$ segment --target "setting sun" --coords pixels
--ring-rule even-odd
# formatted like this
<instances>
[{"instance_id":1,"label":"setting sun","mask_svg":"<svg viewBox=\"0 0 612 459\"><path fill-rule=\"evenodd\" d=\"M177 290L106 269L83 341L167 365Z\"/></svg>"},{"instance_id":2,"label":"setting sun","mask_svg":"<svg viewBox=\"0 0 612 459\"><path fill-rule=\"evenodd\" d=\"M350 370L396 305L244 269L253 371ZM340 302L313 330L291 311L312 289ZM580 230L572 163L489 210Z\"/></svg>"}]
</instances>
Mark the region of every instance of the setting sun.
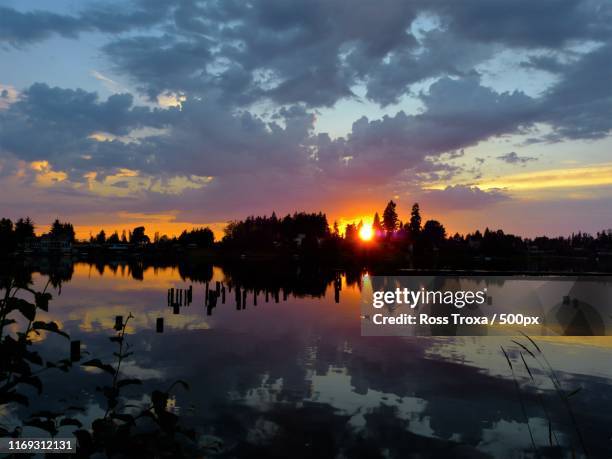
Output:
<instances>
[{"instance_id":1,"label":"setting sun","mask_svg":"<svg viewBox=\"0 0 612 459\"><path fill-rule=\"evenodd\" d=\"M368 241L372 239L373 235L373 231L372 226L368 224L364 224L360 230L359 233L359 237L364 241Z\"/></svg>"}]
</instances>

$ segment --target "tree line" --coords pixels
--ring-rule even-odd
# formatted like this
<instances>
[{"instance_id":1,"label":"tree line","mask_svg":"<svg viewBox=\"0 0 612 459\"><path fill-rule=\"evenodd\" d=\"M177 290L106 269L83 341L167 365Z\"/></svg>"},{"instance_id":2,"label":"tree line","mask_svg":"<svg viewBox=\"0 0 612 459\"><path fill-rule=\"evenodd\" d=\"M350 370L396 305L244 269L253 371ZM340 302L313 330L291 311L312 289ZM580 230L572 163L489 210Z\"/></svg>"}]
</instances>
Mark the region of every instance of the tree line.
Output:
<instances>
[{"instance_id":1,"label":"tree line","mask_svg":"<svg viewBox=\"0 0 612 459\"><path fill-rule=\"evenodd\" d=\"M419 204L415 202L405 222L398 215L396 202L390 200L381 213L375 212L372 221L373 238L369 241L363 241L359 235L365 223L348 223L342 231L336 221L330 226L325 214L321 212L315 213L297 212L280 217L274 212L269 216L250 216L243 220L232 221L224 228L224 237L216 242L212 230L206 227L184 230L177 238L157 233L152 238L146 234L145 226L138 226L129 231L115 232L109 235L103 230L89 238L90 245L101 246L124 244L163 248L177 245L204 248L217 248L223 251L246 252L250 251L307 253L326 252L331 256L340 253L349 254L367 249L371 252L425 254L433 252L449 254L468 253L489 256L508 256L524 253L536 253L560 255L575 255L579 253L612 253L612 230L604 230L593 235L580 232L564 237L546 237L526 238L487 228L482 232L477 230L473 233L448 235L445 227L441 222L431 219L423 221ZM13 223L10 219L2 218L0 222L0 252L11 252L36 238L34 224L30 218L22 218ZM75 242L75 234L73 224L56 219L42 238Z\"/></svg>"},{"instance_id":2,"label":"tree line","mask_svg":"<svg viewBox=\"0 0 612 459\"><path fill-rule=\"evenodd\" d=\"M212 247L214 243L214 233L208 228L194 228L189 231L185 230L177 237L169 237L156 232L153 241L146 233L145 226L138 226L129 231L123 230L121 235L116 231L109 235L102 229L95 235L90 235L89 241L83 241L95 246L104 247L118 244L123 245L139 246L148 245L152 243L160 247L177 244L184 245L194 245L200 247ZM36 236L35 225L31 218L27 217L19 219L15 222L7 218L0 218L0 253L9 253L26 247L38 239L48 239L54 241L64 241L70 243L77 243L73 224L56 219L52 224L48 232L44 233L39 237Z\"/></svg>"},{"instance_id":3,"label":"tree line","mask_svg":"<svg viewBox=\"0 0 612 459\"><path fill-rule=\"evenodd\" d=\"M36 239L34 222L28 217L21 218L14 222L7 218L0 219L0 251L5 252L11 251L18 247L22 247L26 244ZM71 243L75 241L75 232L72 224L56 219L52 224L48 232L42 235L42 237L57 241L66 241Z\"/></svg>"}]
</instances>

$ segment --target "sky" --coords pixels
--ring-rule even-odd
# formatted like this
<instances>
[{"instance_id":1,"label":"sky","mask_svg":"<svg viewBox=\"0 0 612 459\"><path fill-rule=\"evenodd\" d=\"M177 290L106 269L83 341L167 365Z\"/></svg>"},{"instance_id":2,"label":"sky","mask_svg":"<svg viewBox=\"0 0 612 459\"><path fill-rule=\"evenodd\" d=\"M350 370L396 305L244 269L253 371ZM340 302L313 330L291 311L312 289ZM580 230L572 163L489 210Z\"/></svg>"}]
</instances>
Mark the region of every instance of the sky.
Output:
<instances>
[{"instance_id":1,"label":"sky","mask_svg":"<svg viewBox=\"0 0 612 459\"><path fill-rule=\"evenodd\" d=\"M252 215L320 210L341 223L370 218L393 198L402 219L407 221L412 203L419 202L424 219L440 219L449 233L498 228L523 236L564 235L580 231L594 233L612 226L612 4L606 0L426 1L270 0L254 1L136 0L126 1L0 0L0 215L14 219L29 215L42 233L56 217L74 223L79 237L144 225L149 233L175 234L186 228L209 225L219 237L226 222Z\"/></svg>"}]
</instances>

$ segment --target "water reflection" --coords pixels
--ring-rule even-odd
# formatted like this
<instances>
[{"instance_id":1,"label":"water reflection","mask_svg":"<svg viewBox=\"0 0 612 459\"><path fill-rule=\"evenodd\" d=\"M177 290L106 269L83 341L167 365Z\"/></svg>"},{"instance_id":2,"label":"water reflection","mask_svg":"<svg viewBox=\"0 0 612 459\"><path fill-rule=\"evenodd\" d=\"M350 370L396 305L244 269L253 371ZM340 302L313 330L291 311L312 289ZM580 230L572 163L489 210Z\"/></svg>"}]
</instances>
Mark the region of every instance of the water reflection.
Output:
<instances>
[{"instance_id":1,"label":"water reflection","mask_svg":"<svg viewBox=\"0 0 612 459\"><path fill-rule=\"evenodd\" d=\"M178 393L171 402L174 410L203 436L217 437L224 443L221 457L524 457L532 447L514 383L499 346L506 346L514 359L520 350L509 338L435 338L361 337L359 316L362 273L346 273L301 266L263 267L194 265L155 266L134 262L99 265L85 264L27 267L20 273L40 286L48 277L64 280L61 296L56 297L48 315L84 345L84 352L99 357L112 354L107 339L119 316L135 315L127 329L134 354L123 366L126 376L144 379L144 388L132 391L134 398L176 378L190 382L192 390ZM565 388L582 388L572 402L591 457L603 457L610 450L609 431L612 403L609 338L574 339L549 337L540 344ZM535 443L551 457L571 457L576 437L562 405L542 372L535 369L533 382L526 373L518 375ZM50 372L45 384L47 394L37 402L48 410L62 407L61 399L72 398L88 407L83 417L96 415L103 407L100 394L95 391L98 373L76 368L68 375ZM45 335L38 344L47 352L69 352L64 341ZM550 447L548 418L541 410L543 399L560 446ZM3 416L20 416L24 407Z\"/></svg>"}]
</instances>

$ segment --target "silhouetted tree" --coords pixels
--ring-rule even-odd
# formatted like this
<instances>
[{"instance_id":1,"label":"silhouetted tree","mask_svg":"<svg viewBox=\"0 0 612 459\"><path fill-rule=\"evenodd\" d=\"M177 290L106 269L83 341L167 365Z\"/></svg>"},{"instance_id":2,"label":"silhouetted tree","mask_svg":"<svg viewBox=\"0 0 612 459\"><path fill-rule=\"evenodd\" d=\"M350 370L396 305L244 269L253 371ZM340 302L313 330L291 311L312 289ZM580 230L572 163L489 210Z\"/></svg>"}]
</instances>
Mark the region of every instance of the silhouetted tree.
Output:
<instances>
[{"instance_id":1,"label":"silhouetted tree","mask_svg":"<svg viewBox=\"0 0 612 459\"><path fill-rule=\"evenodd\" d=\"M133 244L147 244L150 242L150 238L145 234L145 228L144 226L140 226L135 228L133 228L135 229L131 232L129 242Z\"/></svg>"},{"instance_id":2,"label":"silhouetted tree","mask_svg":"<svg viewBox=\"0 0 612 459\"><path fill-rule=\"evenodd\" d=\"M5 253L14 250L15 246L15 237L14 233L13 224L11 220L7 218L2 218L0 221L0 251Z\"/></svg>"},{"instance_id":3,"label":"silhouetted tree","mask_svg":"<svg viewBox=\"0 0 612 459\"><path fill-rule=\"evenodd\" d=\"M102 229L98 234L95 239L95 241L99 244L104 244L106 241L106 234L104 230Z\"/></svg>"},{"instance_id":4,"label":"silhouetted tree","mask_svg":"<svg viewBox=\"0 0 612 459\"><path fill-rule=\"evenodd\" d=\"M228 247L265 249L294 246L297 240L303 241L308 240L318 244L317 240L326 238L330 236L329 225L324 213L296 213L292 215L287 215L280 220L274 212L271 217L256 217L252 216L242 221L234 221L229 223L224 230L223 244Z\"/></svg>"},{"instance_id":5,"label":"silhouetted tree","mask_svg":"<svg viewBox=\"0 0 612 459\"><path fill-rule=\"evenodd\" d=\"M212 247L214 240L214 235L212 231L208 228L196 228L188 232L184 230L178 239L179 243L184 244L194 244L200 247L205 248Z\"/></svg>"},{"instance_id":6,"label":"silhouetted tree","mask_svg":"<svg viewBox=\"0 0 612 459\"><path fill-rule=\"evenodd\" d=\"M412 207L410 220L408 226L408 228L411 238L416 239L421 231L421 220L419 204L415 202Z\"/></svg>"},{"instance_id":7,"label":"silhouetted tree","mask_svg":"<svg viewBox=\"0 0 612 459\"><path fill-rule=\"evenodd\" d=\"M444 226L439 222L435 220L427 220L424 225L421 234L421 238L424 243L429 247L440 247L443 243L446 236L446 232Z\"/></svg>"},{"instance_id":8,"label":"silhouetted tree","mask_svg":"<svg viewBox=\"0 0 612 459\"><path fill-rule=\"evenodd\" d=\"M120 241L120 239L117 231L116 231L108 238L107 242L110 244L118 244Z\"/></svg>"},{"instance_id":9,"label":"silhouetted tree","mask_svg":"<svg viewBox=\"0 0 612 459\"><path fill-rule=\"evenodd\" d=\"M357 228L355 224L350 223L346 225L345 232L345 239L348 241L353 242L357 240L358 238L358 232Z\"/></svg>"},{"instance_id":10,"label":"silhouetted tree","mask_svg":"<svg viewBox=\"0 0 612 459\"><path fill-rule=\"evenodd\" d=\"M376 237L380 237L382 236L384 231L380 219L378 212L376 212L374 216L372 226L373 232Z\"/></svg>"},{"instance_id":11,"label":"silhouetted tree","mask_svg":"<svg viewBox=\"0 0 612 459\"><path fill-rule=\"evenodd\" d=\"M21 218L16 222L15 227L15 239L17 244L22 244L26 242L35 238L34 224L30 218L26 217L25 219Z\"/></svg>"},{"instance_id":12,"label":"silhouetted tree","mask_svg":"<svg viewBox=\"0 0 612 459\"><path fill-rule=\"evenodd\" d=\"M383 213L383 226L389 235L394 232L397 228L398 220L398 216L396 210L396 203L390 200L385 209Z\"/></svg>"},{"instance_id":13,"label":"silhouetted tree","mask_svg":"<svg viewBox=\"0 0 612 459\"><path fill-rule=\"evenodd\" d=\"M73 225L67 222L65 223L59 221L57 218L53 223L50 230L49 235L55 240L64 240L70 242L74 242L75 238L75 234Z\"/></svg>"},{"instance_id":14,"label":"silhouetted tree","mask_svg":"<svg viewBox=\"0 0 612 459\"><path fill-rule=\"evenodd\" d=\"M339 237L340 234L338 222L336 221L334 221L333 228L333 234L335 237Z\"/></svg>"}]
</instances>

